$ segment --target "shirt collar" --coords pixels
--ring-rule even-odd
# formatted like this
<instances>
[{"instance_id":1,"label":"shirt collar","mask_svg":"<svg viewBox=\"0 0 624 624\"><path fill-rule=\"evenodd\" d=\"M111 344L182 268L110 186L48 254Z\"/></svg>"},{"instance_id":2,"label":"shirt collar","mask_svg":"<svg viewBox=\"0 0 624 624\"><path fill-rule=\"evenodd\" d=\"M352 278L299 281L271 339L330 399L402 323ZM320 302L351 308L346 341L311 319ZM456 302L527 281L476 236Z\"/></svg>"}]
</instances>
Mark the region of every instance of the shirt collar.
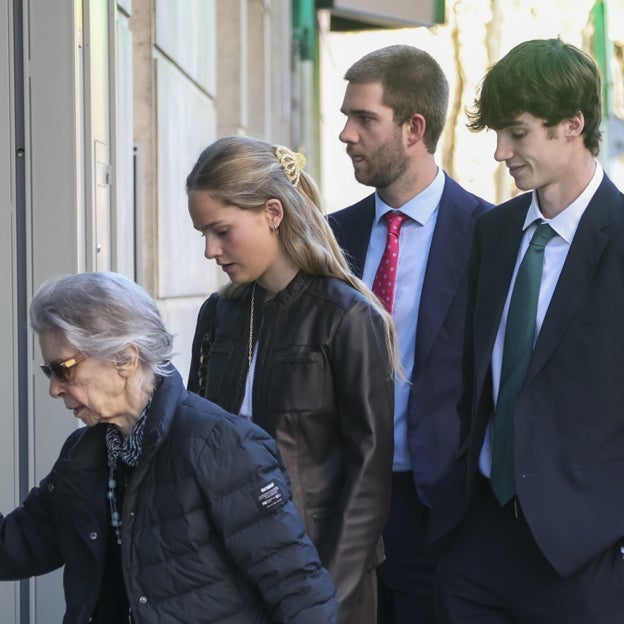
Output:
<instances>
[{"instance_id":1,"label":"shirt collar","mask_svg":"<svg viewBox=\"0 0 624 624\"><path fill-rule=\"evenodd\" d=\"M381 199L376 190L375 195L375 223L379 223L384 215L388 212L395 211L400 211L406 215L411 219L423 225L432 217L440 202L444 188L445 182L445 175L442 169L438 167L437 174L431 183L417 195L408 201L402 206L395 208L389 206Z\"/></svg>"},{"instance_id":2,"label":"shirt collar","mask_svg":"<svg viewBox=\"0 0 624 624\"><path fill-rule=\"evenodd\" d=\"M555 232L569 244L571 243L581 218L588 205L596 191L602 181L604 173L600 164L596 160L596 166L594 174L582 193L570 204L554 218L549 220L544 217L540 210L536 191L532 191L532 199L524 221L523 230L526 230L529 226L537 221L542 222L548 222Z\"/></svg>"}]
</instances>

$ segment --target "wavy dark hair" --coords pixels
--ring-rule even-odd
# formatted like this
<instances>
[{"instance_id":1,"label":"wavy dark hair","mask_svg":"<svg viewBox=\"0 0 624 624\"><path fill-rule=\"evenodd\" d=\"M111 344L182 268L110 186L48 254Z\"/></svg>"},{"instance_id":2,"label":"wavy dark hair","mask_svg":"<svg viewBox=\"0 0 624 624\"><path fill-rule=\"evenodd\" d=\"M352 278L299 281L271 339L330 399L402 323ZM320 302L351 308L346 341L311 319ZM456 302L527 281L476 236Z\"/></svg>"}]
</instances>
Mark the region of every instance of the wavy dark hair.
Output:
<instances>
[{"instance_id":1,"label":"wavy dark hair","mask_svg":"<svg viewBox=\"0 0 624 624\"><path fill-rule=\"evenodd\" d=\"M585 122L583 133L584 145L595 156L599 154L601 135L600 126L602 117L601 98L601 79L597 65L587 53L559 39L539 39L523 42L515 47L489 69L481 84L479 93L472 107L466 110L469 121L468 128L476 132L486 128L499 130L511 125L518 116L525 112L545 121L545 127L552 127L579 112L583 114Z\"/></svg>"}]
</instances>

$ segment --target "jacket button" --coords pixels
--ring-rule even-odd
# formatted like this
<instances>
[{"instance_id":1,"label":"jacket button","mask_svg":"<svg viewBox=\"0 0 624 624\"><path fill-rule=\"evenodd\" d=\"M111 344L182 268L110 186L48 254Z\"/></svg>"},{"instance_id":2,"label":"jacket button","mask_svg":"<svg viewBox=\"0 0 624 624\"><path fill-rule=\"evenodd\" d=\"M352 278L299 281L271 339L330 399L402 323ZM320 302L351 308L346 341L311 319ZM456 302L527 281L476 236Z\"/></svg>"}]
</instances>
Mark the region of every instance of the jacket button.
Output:
<instances>
[{"instance_id":1,"label":"jacket button","mask_svg":"<svg viewBox=\"0 0 624 624\"><path fill-rule=\"evenodd\" d=\"M93 541L98 539L98 533L96 532L92 532L90 533L89 534L89 539Z\"/></svg>"},{"instance_id":2,"label":"jacket button","mask_svg":"<svg viewBox=\"0 0 624 624\"><path fill-rule=\"evenodd\" d=\"M148 601L147 597L143 596L139 597L139 603L142 604L147 604Z\"/></svg>"},{"instance_id":3,"label":"jacket button","mask_svg":"<svg viewBox=\"0 0 624 624\"><path fill-rule=\"evenodd\" d=\"M54 484L50 483L47 485L47 489L49 492L53 492L54 490Z\"/></svg>"}]
</instances>

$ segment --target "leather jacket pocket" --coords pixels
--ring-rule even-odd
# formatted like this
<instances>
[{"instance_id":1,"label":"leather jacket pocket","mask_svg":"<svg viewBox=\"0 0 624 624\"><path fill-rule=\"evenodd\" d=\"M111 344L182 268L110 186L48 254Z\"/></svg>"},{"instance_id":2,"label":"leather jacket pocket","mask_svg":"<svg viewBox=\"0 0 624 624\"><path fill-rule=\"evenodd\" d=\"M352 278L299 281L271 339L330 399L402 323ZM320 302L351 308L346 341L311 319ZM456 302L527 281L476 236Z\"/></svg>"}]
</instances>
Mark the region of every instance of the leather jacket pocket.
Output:
<instances>
[{"instance_id":1,"label":"leather jacket pocket","mask_svg":"<svg viewBox=\"0 0 624 624\"><path fill-rule=\"evenodd\" d=\"M320 412L327 403L329 397L329 401L333 401L333 391L331 371L322 352L306 346L293 346L276 352L272 364L271 377L267 392L273 409L282 413Z\"/></svg>"}]
</instances>

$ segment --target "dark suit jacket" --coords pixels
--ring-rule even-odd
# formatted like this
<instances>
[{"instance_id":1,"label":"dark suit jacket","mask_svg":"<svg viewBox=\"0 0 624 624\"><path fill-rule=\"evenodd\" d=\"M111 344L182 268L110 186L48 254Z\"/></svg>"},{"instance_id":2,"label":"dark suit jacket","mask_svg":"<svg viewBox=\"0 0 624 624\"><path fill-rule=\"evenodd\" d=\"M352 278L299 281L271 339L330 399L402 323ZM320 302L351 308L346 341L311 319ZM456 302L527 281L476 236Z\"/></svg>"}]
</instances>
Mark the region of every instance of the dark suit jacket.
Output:
<instances>
[{"instance_id":1,"label":"dark suit jacket","mask_svg":"<svg viewBox=\"0 0 624 624\"><path fill-rule=\"evenodd\" d=\"M461 393L461 354L465 316L467 264L473 228L477 217L491 206L465 190L447 175L426 269L418 319L414 368L407 417L407 436L415 483L419 496L426 504L430 504L433 487L447 468L457 448L459 423L456 405ZM370 195L354 205L329 215L330 223L340 245L345 252L355 274L361 277L374 218L374 195Z\"/></svg>"},{"instance_id":2,"label":"dark suit jacket","mask_svg":"<svg viewBox=\"0 0 624 624\"><path fill-rule=\"evenodd\" d=\"M624 535L624 383L620 376L624 371L624 197L606 175L581 219L544 320L515 410L514 439L516 486L522 508L541 551L563 577L575 571L607 547L614 546ZM532 196L525 194L497 207L482 218L476 226L470 265L465 373L466 392L461 402L462 444L447 488L440 490L441 503L434 508L437 538L460 520L478 471L478 460L487 424L492 412L491 355L522 236L521 228Z\"/></svg>"}]
</instances>

